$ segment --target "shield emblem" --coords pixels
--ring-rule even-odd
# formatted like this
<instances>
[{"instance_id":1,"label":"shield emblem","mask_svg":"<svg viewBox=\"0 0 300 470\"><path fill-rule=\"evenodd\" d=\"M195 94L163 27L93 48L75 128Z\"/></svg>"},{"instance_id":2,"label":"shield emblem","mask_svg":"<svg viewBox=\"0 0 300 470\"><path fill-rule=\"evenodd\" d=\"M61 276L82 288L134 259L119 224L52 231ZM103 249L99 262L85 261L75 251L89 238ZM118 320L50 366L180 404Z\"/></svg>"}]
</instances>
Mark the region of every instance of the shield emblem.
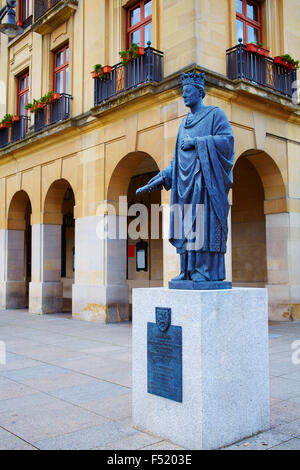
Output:
<instances>
[{"instance_id":1,"label":"shield emblem","mask_svg":"<svg viewBox=\"0 0 300 470\"><path fill-rule=\"evenodd\" d=\"M169 308L156 308L156 323L158 327L162 332L166 332L171 324L171 309Z\"/></svg>"}]
</instances>

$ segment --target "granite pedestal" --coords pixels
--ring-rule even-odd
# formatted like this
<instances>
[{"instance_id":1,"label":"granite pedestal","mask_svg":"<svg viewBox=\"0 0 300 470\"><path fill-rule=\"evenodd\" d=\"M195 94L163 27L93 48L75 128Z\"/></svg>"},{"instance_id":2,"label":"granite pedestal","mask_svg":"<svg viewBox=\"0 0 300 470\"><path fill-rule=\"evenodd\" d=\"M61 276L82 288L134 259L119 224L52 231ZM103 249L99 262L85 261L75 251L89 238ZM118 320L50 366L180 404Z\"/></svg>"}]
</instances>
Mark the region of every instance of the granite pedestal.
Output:
<instances>
[{"instance_id":1,"label":"granite pedestal","mask_svg":"<svg viewBox=\"0 0 300 470\"><path fill-rule=\"evenodd\" d=\"M250 288L235 288L231 290L204 291L170 290L165 288L133 289L133 424L139 429L159 436L187 449L215 449L223 447L270 428L269 399L268 322L266 289ZM160 341L148 344L149 331L158 331L156 321L156 308L171 309L171 326L181 327L182 344L179 348L180 333L172 347L173 335L170 327L164 334L169 336L169 345L165 351L171 356L165 363L166 367L159 368ZM147 355L155 344L154 366L149 377L151 385L150 389L162 387L182 387L182 401L167 398L148 392L149 388ZM182 383L174 382L174 376L178 380L178 370L172 372L170 368L173 363L179 367L180 359L181 354L182 376Z\"/></svg>"}]
</instances>

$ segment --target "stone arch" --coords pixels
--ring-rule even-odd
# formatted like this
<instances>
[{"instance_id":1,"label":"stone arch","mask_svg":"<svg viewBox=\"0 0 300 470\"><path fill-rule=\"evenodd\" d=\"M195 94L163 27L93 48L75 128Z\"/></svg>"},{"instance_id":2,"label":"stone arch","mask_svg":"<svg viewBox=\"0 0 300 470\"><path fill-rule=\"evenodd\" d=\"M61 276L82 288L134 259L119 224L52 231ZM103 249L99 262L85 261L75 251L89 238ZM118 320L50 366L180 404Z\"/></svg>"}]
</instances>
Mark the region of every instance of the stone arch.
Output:
<instances>
[{"instance_id":1,"label":"stone arch","mask_svg":"<svg viewBox=\"0 0 300 470\"><path fill-rule=\"evenodd\" d=\"M123 280L124 284L128 286L129 292L129 304L127 307L130 317L131 307L131 293L133 288L154 287L159 287L163 285L163 241L161 236L159 239L152 239L151 236L152 221L150 216L152 204L161 205L161 192L146 193L141 196L136 196L136 189L147 184L150 178L151 178L160 171L157 161L150 154L143 152L137 152L128 154L121 159L115 167L108 181L106 196L108 203L114 205L118 214L118 205L119 197L127 197L128 207L140 202L147 208L148 214L147 220L148 236L143 235L139 238L132 237L130 230L127 233L127 240L122 240L114 242L108 241L108 253L118 252L118 273L122 272ZM142 239L147 245L147 269L138 271L136 261L137 245ZM115 272L115 267L111 261L113 257L113 253L107 261L107 278L110 279L110 272ZM132 218L128 216L127 220L128 228L132 222ZM122 221L122 212L121 210L118 220Z\"/></svg>"},{"instance_id":2,"label":"stone arch","mask_svg":"<svg viewBox=\"0 0 300 470\"><path fill-rule=\"evenodd\" d=\"M8 205L7 223L5 269L5 293L1 295L1 303L3 308L12 309L25 309L28 305L29 284L31 280L31 232L32 234L31 223L32 205L29 195L23 190L18 190L12 197Z\"/></svg>"},{"instance_id":3,"label":"stone arch","mask_svg":"<svg viewBox=\"0 0 300 470\"><path fill-rule=\"evenodd\" d=\"M28 210L28 206L32 207L31 201L29 196L27 192L23 190L19 190L12 197L10 201L8 206L7 227L8 230L25 230L26 226L26 213Z\"/></svg>"},{"instance_id":4,"label":"stone arch","mask_svg":"<svg viewBox=\"0 0 300 470\"><path fill-rule=\"evenodd\" d=\"M255 168L262 182L263 188L264 188L265 200L271 200L282 199L286 197L286 190L284 181L282 173L277 164L271 156L266 153L266 152L254 149L250 149L242 153L235 162L234 169L239 163L240 165L242 159L247 159Z\"/></svg>"},{"instance_id":5,"label":"stone arch","mask_svg":"<svg viewBox=\"0 0 300 470\"><path fill-rule=\"evenodd\" d=\"M131 178L136 170L141 165L146 161L152 164L152 168L156 168L158 172L160 169L158 163L155 158L151 156L147 153L139 151L139 152L130 153L123 157L117 164L114 168L108 180L108 184L106 193L108 201L117 201L120 196L127 196L129 186Z\"/></svg>"},{"instance_id":6,"label":"stone arch","mask_svg":"<svg viewBox=\"0 0 300 470\"><path fill-rule=\"evenodd\" d=\"M61 225L63 222L63 202L66 192L69 188L71 189L74 197L74 207L76 204L76 199L74 190L69 182L65 179L60 179L51 183L45 193L45 197L43 203L43 218L42 220L44 224L57 225Z\"/></svg>"},{"instance_id":7,"label":"stone arch","mask_svg":"<svg viewBox=\"0 0 300 470\"><path fill-rule=\"evenodd\" d=\"M270 234L267 225L269 215L286 210L286 190L283 175L275 161L265 152L252 149L243 153L236 161L233 172L234 176L233 191L232 220L232 274L234 285L241 286L264 287L270 282L271 275L270 248Z\"/></svg>"}]
</instances>

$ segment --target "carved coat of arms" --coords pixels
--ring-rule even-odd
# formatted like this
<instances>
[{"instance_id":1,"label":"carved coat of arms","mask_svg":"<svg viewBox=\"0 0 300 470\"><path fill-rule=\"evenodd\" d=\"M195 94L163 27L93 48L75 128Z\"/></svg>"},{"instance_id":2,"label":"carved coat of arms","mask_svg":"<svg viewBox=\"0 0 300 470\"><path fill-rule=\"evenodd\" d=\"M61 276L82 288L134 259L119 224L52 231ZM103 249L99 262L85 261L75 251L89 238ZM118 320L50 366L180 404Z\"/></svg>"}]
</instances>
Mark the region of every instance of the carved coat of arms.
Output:
<instances>
[{"instance_id":1,"label":"carved coat of arms","mask_svg":"<svg viewBox=\"0 0 300 470\"><path fill-rule=\"evenodd\" d=\"M169 308L156 308L156 323L158 327L162 332L166 332L167 331L171 324L171 309Z\"/></svg>"}]
</instances>

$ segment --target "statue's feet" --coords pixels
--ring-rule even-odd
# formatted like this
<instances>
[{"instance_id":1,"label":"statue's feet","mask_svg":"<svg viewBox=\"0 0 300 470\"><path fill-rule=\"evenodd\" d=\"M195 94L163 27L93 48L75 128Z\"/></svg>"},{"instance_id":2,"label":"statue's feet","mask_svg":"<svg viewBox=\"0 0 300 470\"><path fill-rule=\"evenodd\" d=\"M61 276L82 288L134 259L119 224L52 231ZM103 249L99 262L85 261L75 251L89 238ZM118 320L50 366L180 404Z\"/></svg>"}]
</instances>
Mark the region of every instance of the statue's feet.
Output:
<instances>
[{"instance_id":1,"label":"statue's feet","mask_svg":"<svg viewBox=\"0 0 300 470\"><path fill-rule=\"evenodd\" d=\"M208 280L200 273L196 271L195 272L191 274L191 279L192 281L203 282L208 282Z\"/></svg>"},{"instance_id":2,"label":"statue's feet","mask_svg":"<svg viewBox=\"0 0 300 470\"><path fill-rule=\"evenodd\" d=\"M179 281L188 280L188 274L184 272L181 272L179 275L172 279L172 281Z\"/></svg>"}]
</instances>

